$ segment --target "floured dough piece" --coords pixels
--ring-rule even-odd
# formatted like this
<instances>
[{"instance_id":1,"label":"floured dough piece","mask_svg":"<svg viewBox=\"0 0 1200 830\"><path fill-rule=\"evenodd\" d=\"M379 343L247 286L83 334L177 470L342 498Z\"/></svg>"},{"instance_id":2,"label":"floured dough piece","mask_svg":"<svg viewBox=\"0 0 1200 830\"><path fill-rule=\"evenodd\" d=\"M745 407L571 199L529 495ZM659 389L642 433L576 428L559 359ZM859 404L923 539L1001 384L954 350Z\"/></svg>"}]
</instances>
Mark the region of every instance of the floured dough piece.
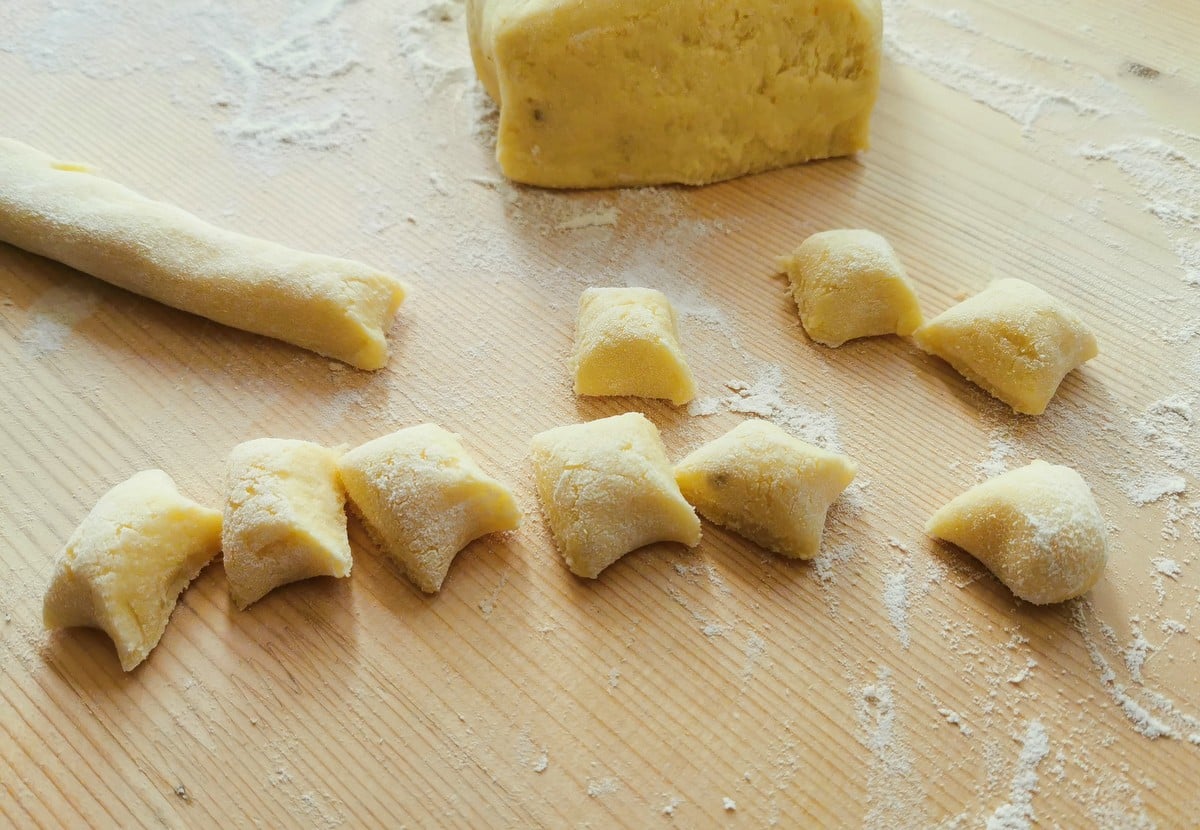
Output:
<instances>
[{"instance_id":1,"label":"floured dough piece","mask_svg":"<svg viewBox=\"0 0 1200 830\"><path fill-rule=\"evenodd\" d=\"M144 660L160 640L180 594L220 550L222 513L202 506L181 495L172 479L159 469L140 472L107 492L79 525L59 555L44 601L43 618L47 629L81 626L102 629L113 640L123 669L129 672Z\"/></svg>"},{"instance_id":2,"label":"floured dough piece","mask_svg":"<svg viewBox=\"0 0 1200 830\"><path fill-rule=\"evenodd\" d=\"M539 434L532 439L532 459L537 489L550 528L569 569L578 576L592 578L627 553L657 541L676 541L692 547L700 542L700 521L679 491L656 426L639 413L629 413L585 423L558 427Z\"/></svg>"},{"instance_id":3,"label":"floured dough piece","mask_svg":"<svg viewBox=\"0 0 1200 830\"><path fill-rule=\"evenodd\" d=\"M955 544L979 560L1019 597L1034 604L1056 603L1082 595L1092 588L1103 572L1108 557L1105 522L1088 486L1075 470L1038 460L1027 466L1003 474L972 488L936 512L926 524L926 533Z\"/></svg>"},{"instance_id":4,"label":"floured dough piece","mask_svg":"<svg viewBox=\"0 0 1200 830\"><path fill-rule=\"evenodd\" d=\"M406 287L399 279L357 262L293 250L277 244L219 229L176 207L150 200L115 182L98 177L86 165L64 162L18 142L0 138L0 240L49 258L140 295L226 325L286 341L366 370L381 369L389 358L384 331L404 299Z\"/></svg>"},{"instance_id":5,"label":"floured dough piece","mask_svg":"<svg viewBox=\"0 0 1200 830\"><path fill-rule=\"evenodd\" d=\"M228 460L227 483L228 492L222 534L223 560L232 599L239 609L244 609L278 586L316 576L347 577L352 566L344 508L345 494L337 469L337 453L306 441L265 438L242 443L234 448Z\"/></svg>"},{"instance_id":6,"label":"floured dough piece","mask_svg":"<svg viewBox=\"0 0 1200 830\"><path fill-rule=\"evenodd\" d=\"M666 399L677 405L687 403L695 396L696 385L679 343L676 313L666 296L660 291L643 288L588 288L581 295L572 363L575 375L575 393L582 395L605 396L634 396Z\"/></svg>"},{"instance_id":7,"label":"floured dough piece","mask_svg":"<svg viewBox=\"0 0 1200 830\"><path fill-rule=\"evenodd\" d=\"M747 0L719 3L694 0L648 3L643 0L468 0L468 29L475 68L486 90L501 108L496 155L505 175L520 182L551 187L601 187L664 183L702 184L813 159L850 154L867 147L870 115L879 89L882 24L880 0Z\"/></svg>"},{"instance_id":8,"label":"floured dough piece","mask_svg":"<svg viewBox=\"0 0 1200 830\"><path fill-rule=\"evenodd\" d=\"M818 556L828 508L854 479L858 465L850 458L807 444L768 422L749 419L717 439L692 452L675 466L675 477L685 498L708 520L731 529L766 549L790 558L809 559Z\"/></svg>"},{"instance_id":9,"label":"floured dough piece","mask_svg":"<svg viewBox=\"0 0 1200 830\"><path fill-rule=\"evenodd\" d=\"M1065 304L1039 288L1021 280L1011 278L994 281L983 292L943 312L913 333L918 347L943 359L968 379L1022 414L1042 415L1065 375L1100 353L1094 335L1079 316Z\"/></svg>"},{"instance_id":10,"label":"floured dough piece","mask_svg":"<svg viewBox=\"0 0 1200 830\"><path fill-rule=\"evenodd\" d=\"M350 502L374 540L402 566L410 580L426 593L438 592L455 555L471 541L486 534L518 528L523 516L508 487L485 473L467 453L457 436L434 424L425 424L401 430L362 445L342 455L338 465Z\"/></svg>"},{"instance_id":11,"label":"floured dough piece","mask_svg":"<svg viewBox=\"0 0 1200 830\"><path fill-rule=\"evenodd\" d=\"M922 315L914 287L890 244L881 236L868 230L832 230L815 234L803 242L790 257L781 257L778 264L788 274L803 326L811 339L826 346L837 347L852 339L887 334L910 335L922 323Z\"/></svg>"}]
</instances>

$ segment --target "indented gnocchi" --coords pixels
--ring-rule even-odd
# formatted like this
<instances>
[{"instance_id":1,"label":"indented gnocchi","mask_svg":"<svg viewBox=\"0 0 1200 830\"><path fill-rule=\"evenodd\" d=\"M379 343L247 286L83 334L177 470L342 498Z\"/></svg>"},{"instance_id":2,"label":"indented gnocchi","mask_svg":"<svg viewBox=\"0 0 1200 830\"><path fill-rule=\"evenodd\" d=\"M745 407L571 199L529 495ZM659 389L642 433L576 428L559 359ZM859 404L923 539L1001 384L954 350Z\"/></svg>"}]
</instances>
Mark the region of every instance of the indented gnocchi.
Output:
<instances>
[{"instance_id":1,"label":"indented gnocchi","mask_svg":"<svg viewBox=\"0 0 1200 830\"><path fill-rule=\"evenodd\" d=\"M402 566L410 580L426 593L438 592L455 555L470 542L483 535L518 528L523 516L509 488L484 472L467 453L458 436L432 423L396 431L350 450L339 459L338 468L350 502L375 542Z\"/></svg>"},{"instance_id":2,"label":"indented gnocchi","mask_svg":"<svg viewBox=\"0 0 1200 830\"><path fill-rule=\"evenodd\" d=\"M124 671L130 671L143 661L159 641L181 592L220 550L222 514L181 496L171 478L161 470L142 471L105 493L74 532L59 555L44 601L43 620L47 629L81 626L101 629L112 639Z\"/></svg>"},{"instance_id":3,"label":"indented gnocchi","mask_svg":"<svg viewBox=\"0 0 1200 830\"><path fill-rule=\"evenodd\" d=\"M1076 312L1041 289L1021 280L1009 278L995 281L982 292L942 313L913 333L918 347L945 360L965 377L1022 414L1042 415L1066 375L1099 354L1096 338Z\"/></svg>"},{"instance_id":4,"label":"indented gnocchi","mask_svg":"<svg viewBox=\"0 0 1200 830\"><path fill-rule=\"evenodd\" d=\"M1075 470L1038 460L1027 466L997 476L968 490L937 511L926 524L926 533L957 545L981 561L1018 597L1035 604L1057 603L1085 594L1099 580L1108 558L1106 525L1088 486Z\"/></svg>"},{"instance_id":5,"label":"indented gnocchi","mask_svg":"<svg viewBox=\"0 0 1200 830\"><path fill-rule=\"evenodd\" d=\"M645 288L587 288L581 296L571 365L575 375L575 392L580 395L601 396L632 396L667 399L677 406L692 401L697 387L680 345L676 312L663 292Z\"/></svg>"},{"instance_id":6,"label":"indented gnocchi","mask_svg":"<svg viewBox=\"0 0 1200 830\"><path fill-rule=\"evenodd\" d=\"M793 437L773 423L749 419L717 439L695 450L675 466L675 477L685 498L708 520L731 529L766 549L790 558L809 559L818 556L828 509L851 482L857 473L857 463L846 456L825 451Z\"/></svg>"},{"instance_id":7,"label":"indented gnocchi","mask_svg":"<svg viewBox=\"0 0 1200 830\"><path fill-rule=\"evenodd\" d=\"M639 413L629 413L584 423L559 427L539 434L532 439L532 461L538 493L554 539L570 570L580 577L594 578L625 554L655 541L676 541L692 547L700 542L700 520L679 491L656 426Z\"/></svg>"},{"instance_id":8,"label":"indented gnocchi","mask_svg":"<svg viewBox=\"0 0 1200 830\"><path fill-rule=\"evenodd\" d=\"M223 560L232 599L243 610L278 586L316 576L347 577L352 566L344 508L345 494L337 469L337 453L307 441L266 438L241 443L231 451L227 469L227 494L222 535Z\"/></svg>"},{"instance_id":9,"label":"indented gnocchi","mask_svg":"<svg viewBox=\"0 0 1200 830\"><path fill-rule=\"evenodd\" d=\"M887 334L910 335L923 321L915 289L892 247L882 236L867 230L839 229L813 234L789 256L779 258L779 265L788 275L803 327L811 339L826 346L837 347L852 339Z\"/></svg>"}]
</instances>

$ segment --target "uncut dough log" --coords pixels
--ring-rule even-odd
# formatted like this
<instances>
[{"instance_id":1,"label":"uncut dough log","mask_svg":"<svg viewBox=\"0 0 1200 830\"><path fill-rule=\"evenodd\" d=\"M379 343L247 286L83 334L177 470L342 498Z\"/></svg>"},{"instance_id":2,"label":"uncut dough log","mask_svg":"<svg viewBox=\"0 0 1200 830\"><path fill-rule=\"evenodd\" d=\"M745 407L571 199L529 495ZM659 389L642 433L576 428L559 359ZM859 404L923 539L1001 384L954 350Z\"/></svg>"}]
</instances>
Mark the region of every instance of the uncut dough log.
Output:
<instances>
[{"instance_id":1,"label":"uncut dough log","mask_svg":"<svg viewBox=\"0 0 1200 830\"><path fill-rule=\"evenodd\" d=\"M644 416L635 412L552 429L534 436L531 442L531 459L539 498L556 544L573 574L592 579L627 553L657 541L674 541L693 547L700 542L701 526L698 517L679 491L657 427Z\"/></svg>"},{"instance_id":2,"label":"uncut dough log","mask_svg":"<svg viewBox=\"0 0 1200 830\"><path fill-rule=\"evenodd\" d=\"M61 161L17 141L0 138L0 240L58 261L110 283L165 304L240 329L276 338L369 371L385 366L388 355L384 332L405 297L406 287L400 279L357 262L294 250L284 246L220 229L176 207L148 199L118 183L93 175L88 166Z\"/></svg>"},{"instance_id":3,"label":"uncut dough log","mask_svg":"<svg viewBox=\"0 0 1200 830\"><path fill-rule=\"evenodd\" d=\"M882 23L880 0L753 0L721 3L693 0L468 0L468 28L475 68L486 90L501 108L496 155L504 174L517 181L549 187L579 188L668 183L702 184L805 161L854 153L867 147L870 115L879 88Z\"/></svg>"},{"instance_id":4,"label":"uncut dough log","mask_svg":"<svg viewBox=\"0 0 1200 830\"><path fill-rule=\"evenodd\" d=\"M696 384L680 345L676 312L667 297L660 291L644 288L593 288L585 289L581 297L571 364L574 370L576 394L595 396L633 396L666 399L676 406L690 402L696 394Z\"/></svg>"},{"instance_id":5,"label":"uncut dough log","mask_svg":"<svg viewBox=\"0 0 1200 830\"><path fill-rule=\"evenodd\" d=\"M107 492L79 525L59 555L43 607L44 626L49 629L81 626L101 629L109 635L117 649L123 670L130 671L143 661L160 640L180 594L221 548L222 513L202 506L181 495L172 479L159 469L140 472Z\"/></svg>"},{"instance_id":6,"label":"uncut dough log","mask_svg":"<svg viewBox=\"0 0 1200 830\"><path fill-rule=\"evenodd\" d=\"M968 490L937 511L926 523L927 534L951 542L977 558L1019 597L1034 604L1056 603L1082 595L1092 588L1103 572L1108 556L1105 521L1086 482L1072 469L1038 460L1027 466L997 476Z\"/></svg>"},{"instance_id":7,"label":"uncut dough log","mask_svg":"<svg viewBox=\"0 0 1200 830\"><path fill-rule=\"evenodd\" d=\"M222 535L223 561L233 602L243 610L280 585L317 576L349 577L352 565L344 508L345 494L337 468L338 453L317 444L298 440L266 438L241 443L231 451L227 466L227 494Z\"/></svg>"},{"instance_id":8,"label":"uncut dough log","mask_svg":"<svg viewBox=\"0 0 1200 830\"><path fill-rule=\"evenodd\" d=\"M403 567L409 579L426 594L439 591L456 554L473 540L487 534L517 529L524 517L509 487L485 473L467 452L457 435L429 422L374 439L344 454L337 464L352 507L375 542Z\"/></svg>"},{"instance_id":9,"label":"uncut dough log","mask_svg":"<svg viewBox=\"0 0 1200 830\"><path fill-rule=\"evenodd\" d=\"M698 448L677 464L674 475L683 495L706 519L735 531L766 549L790 558L811 559L819 554L828 509L857 474L857 463L846 456L823 450L796 438L772 423L749 419L715 440Z\"/></svg>"}]
</instances>

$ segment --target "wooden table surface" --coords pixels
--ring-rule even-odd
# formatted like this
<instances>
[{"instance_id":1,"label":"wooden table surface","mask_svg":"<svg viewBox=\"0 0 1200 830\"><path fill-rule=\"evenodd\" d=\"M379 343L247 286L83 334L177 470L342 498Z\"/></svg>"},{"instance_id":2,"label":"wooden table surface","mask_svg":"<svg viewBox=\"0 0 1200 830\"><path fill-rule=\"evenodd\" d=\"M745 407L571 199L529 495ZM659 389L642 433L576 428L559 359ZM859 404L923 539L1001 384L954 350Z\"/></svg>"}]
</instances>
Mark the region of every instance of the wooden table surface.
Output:
<instances>
[{"instance_id":1,"label":"wooden table surface","mask_svg":"<svg viewBox=\"0 0 1200 830\"><path fill-rule=\"evenodd\" d=\"M890 1L883 85L869 154L699 188L557 194L504 184L492 160L495 120L470 71L460 2L30 2L0 9L0 130L234 229L408 274L414 288L393 330L390 367L365 374L288 346L174 311L5 245L0 257L0 824L22 826L975 827L1192 826L1200 809L1200 425L1200 10L1189 2ZM352 524L353 577L293 584L238 613L216 562L184 593L161 643L142 667L125 676L106 637L94 631L43 632L39 612L56 551L103 492L142 468L162 467L196 500L221 505L225 456L236 442L266 435L351 444L429 419L456 431L487 470L513 484L528 515L520 532L475 542L459 555L439 596L421 596ZM533 492L526 447L536 431L633 409L647 413L675 458L758 412L841 448L861 463L859 483L831 514L823 556L814 564L785 562L710 524L697 550L659 544L624 558L592 583L572 578L551 544ZM1098 330L1103 354L1067 380L1043 418L1018 417L900 338L876 338L829 351L806 340L772 262L813 231L833 227L871 227L894 242L931 316L1001 275L1025 278L1070 301ZM1112 556L1103 581L1086 599L1043 609L1020 603L966 554L923 537L922 524L933 509L988 475L1039 457L1075 466L1091 484L1111 528ZM645 400L574 398L566 365L578 292L590 284L658 286L677 302L706 417Z\"/></svg>"}]
</instances>

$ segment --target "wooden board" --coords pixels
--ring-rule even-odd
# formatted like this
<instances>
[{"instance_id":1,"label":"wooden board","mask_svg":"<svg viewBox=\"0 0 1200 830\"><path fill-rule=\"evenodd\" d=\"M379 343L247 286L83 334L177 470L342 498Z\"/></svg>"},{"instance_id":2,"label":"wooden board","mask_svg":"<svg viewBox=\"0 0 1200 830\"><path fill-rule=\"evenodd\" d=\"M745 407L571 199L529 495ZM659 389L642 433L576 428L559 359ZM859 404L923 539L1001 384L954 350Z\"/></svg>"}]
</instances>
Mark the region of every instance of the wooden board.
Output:
<instances>
[{"instance_id":1,"label":"wooden board","mask_svg":"<svg viewBox=\"0 0 1200 830\"><path fill-rule=\"evenodd\" d=\"M1200 61L1200 20L1192 3L964 1L951 10L916 0L888 3L887 63L871 153L702 188L560 195L505 185L491 160L494 120L469 71L460 2L185 4L23 3L0 10L0 105L6 133L244 232L405 272L414 289L392 333L392 365L372 375L154 304L20 251L0 246L0 823L22 826L984 826L1185 826L1200 810L1199 428L1200 384ZM185 592L159 648L127 676L101 633L41 631L40 606L55 553L101 494L139 469L162 467L195 499L221 504L224 457L237 441L268 435L350 444L428 419L459 432L483 466L515 486L529 517L520 532L474 543L458 557L440 596L422 597L352 526L353 578L296 583L237 613L216 562ZM625 558L593 583L572 578L553 549L532 491L526 452L532 434L555 425L636 409L654 419L674 457L734 426L749 407L836 442L861 463L860 486L831 515L824 556L815 565L782 561L711 525L695 552L661 544ZM999 276L1024 277L1067 299L1098 329L1104 354L1070 377L1044 418L1017 417L907 342L884 337L829 350L807 342L772 262L814 230L867 226L891 238L933 314ZM1040 457L1073 465L1091 482L1112 530L1107 576L1087 600L1041 609L1020 603L966 555L922 536L928 513L986 475ZM647 401L574 398L566 368L578 292L591 283L662 287L676 300L708 417Z\"/></svg>"}]
</instances>

